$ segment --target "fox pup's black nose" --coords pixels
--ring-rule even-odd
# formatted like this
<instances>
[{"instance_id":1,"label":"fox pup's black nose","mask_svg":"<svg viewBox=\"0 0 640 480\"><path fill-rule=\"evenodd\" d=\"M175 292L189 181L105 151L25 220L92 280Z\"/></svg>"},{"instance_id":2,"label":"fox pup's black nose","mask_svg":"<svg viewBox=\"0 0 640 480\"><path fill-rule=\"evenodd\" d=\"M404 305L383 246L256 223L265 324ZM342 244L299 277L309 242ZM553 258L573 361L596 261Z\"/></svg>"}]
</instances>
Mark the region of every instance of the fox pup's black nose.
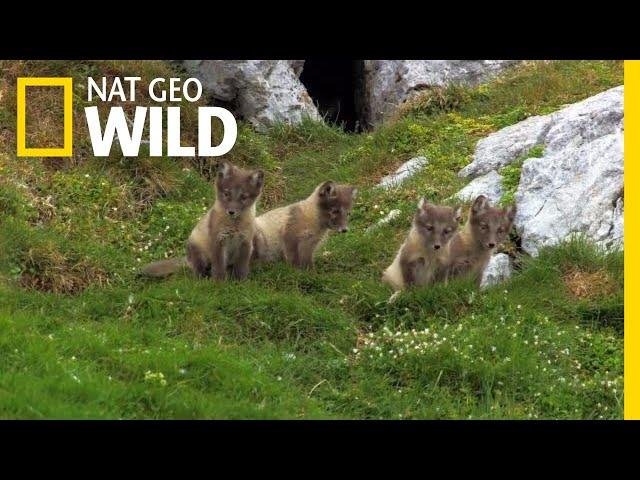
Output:
<instances>
[{"instance_id":1,"label":"fox pup's black nose","mask_svg":"<svg viewBox=\"0 0 640 480\"><path fill-rule=\"evenodd\" d=\"M236 212L234 211L236 210L227 210L228 215L233 216L234 216Z\"/></svg>"},{"instance_id":2,"label":"fox pup's black nose","mask_svg":"<svg viewBox=\"0 0 640 480\"><path fill-rule=\"evenodd\" d=\"M441 246L439 244L435 244L437 245L434 245L434 249L436 249L436 250L440 249Z\"/></svg>"},{"instance_id":3,"label":"fox pup's black nose","mask_svg":"<svg viewBox=\"0 0 640 480\"><path fill-rule=\"evenodd\" d=\"M338 231L340 233L346 233L348 231L348 227L340 227Z\"/></svg>"},{"instance_id":4,"label":"fox pup's black nose","mask_svg":"<svg viewBox=\"0 0 640 480\"><path fill-rule=\"evenodd\" d=\"M488 246L489 248L493 248L495 247L495 243L491 242L489 244L488 242Z\"/></svg>"}]
</instances>

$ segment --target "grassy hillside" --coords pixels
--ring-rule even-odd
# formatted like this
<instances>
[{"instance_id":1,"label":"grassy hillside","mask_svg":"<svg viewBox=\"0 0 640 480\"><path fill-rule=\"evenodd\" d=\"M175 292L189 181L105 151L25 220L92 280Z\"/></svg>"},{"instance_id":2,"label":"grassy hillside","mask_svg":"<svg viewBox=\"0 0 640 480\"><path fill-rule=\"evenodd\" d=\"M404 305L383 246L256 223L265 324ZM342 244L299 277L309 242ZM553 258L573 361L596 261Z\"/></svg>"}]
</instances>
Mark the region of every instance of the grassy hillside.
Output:
<instances>
[{"instance_id":1,"label":"grassy hillside","mask_svg":"<svg viewBox=\"0 0 640 480\"><path fill-rule=\"evenodd\" d=\"M355 135L321 123L306 122L297 127L279 126L262 135L241 124L238 142L227 159L245 166L260 166L268 173L260 211L305 197L321 180L332 179L358 185L361 192L353 212L350 233L332 236L319 253L315 272L300 272L282 263L254 268L247 282L218 284L184 274L162 281L139 280L134 273L145 262L182 253L190 229L215 198L210 180L215 173L215 159L121 158L114 147L111 158L92 158L82 107L86 105L86 76L133 75L144 77L137 96L145 103L145 83L156 77L181 75L166 62L0 62L0 418L621 418L623 413L623 254L607 254L578 239L542 252L535 260L518 254L515 240L502 248L516 257L519 269L510 282L480 293L465 281L405 292L392 306L386 302L391 292L379 282L380 273L390 262L407 229L419 195L441 203L465 183L455 173L469 162L477 141L492 132L533 115L543 114L623 83L622 62L598 61L529 62L488 85L472 89L455 87L427 92L374 132ZM15 158L15 78L21 76L74 76L75 157L67 159ZM427 156L429 167L398 189L387 193L373 187L380 177L415 155ZM39 90L27 113L27 125L42 125L61 113L54 94ZM197 105L183 103L183 144L195 144ZM403 213L388 225L365 231L393 207ZM46 130L30 129L29 141L39 145L55 141ZM520 172L513 166L507 176L511 192Z\"/></svg>"}]
</instances>

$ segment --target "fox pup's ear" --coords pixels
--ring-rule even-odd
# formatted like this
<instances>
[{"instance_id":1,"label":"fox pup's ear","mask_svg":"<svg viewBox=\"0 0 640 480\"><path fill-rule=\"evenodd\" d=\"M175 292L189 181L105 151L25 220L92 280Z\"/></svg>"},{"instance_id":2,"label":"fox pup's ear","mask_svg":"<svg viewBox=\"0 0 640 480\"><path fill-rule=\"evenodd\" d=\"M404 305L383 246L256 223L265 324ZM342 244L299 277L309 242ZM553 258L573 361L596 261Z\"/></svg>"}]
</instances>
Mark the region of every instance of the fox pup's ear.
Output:
<instances>
[{"instance_id":1,"label":"fox pup's ear","mask_svg":"<svg viewBox=\"0 0 640 480\"><path fill-rule=\"evenodd\" d=\"M463 209L459 206L454 209L454 218L456 223L460 223L462 218L461 214L462 210Z\"/></svg>"},{"instance_id":2,"label":"fox pup's ear","mask_svg":"<svg viewBox=\"0 0 640 480\"><path fill-rule=\"evenodd\" d=\"M422 209L426 210L429 205L428 202L425 197L421 197L418 203L418 209L422 210Z\"/></svg>"},{"instance_id":3,"label":"fox pup's ear","mask_svg":"<svg viewBox=\"0 0 640 480\"><path fill-rule=\"evenodd\" d=\"M263 170L257 170L251 174L250 179L251 185L258 190L261 190L264 184L264 174Z\"/></svg>"},{"instance_id":4,"label":"fox pup's ear","mask_svg":"<svg viewBox=\"0 0 640 480\"><path fill-rule=\"evenodd\" d=\"M471 208L472 212L476 214L479 213L484 210L487 206L488 202L488 198L484 195L479 195L474 201Z\"/></svg>"},{"instance_id":5,"label":"fox pup's ear","mask_svg":"<svg viewBox=\"0 0 640 480\"><path fill-rule=\"evenodd\" d=\"M514 221L517 210L516 205L513 205L505 210L505 214L510 223Z\"/></svg>"},{"instance_id":6,"label":"fox pup's ear","mask_svg":"<svg viewBox=\"0 0 640 480\"><path fill-rule=\"evenodd\" d=\"M336 191L336 187L335 182L331 181L325 181L321 186L319 190L319 192L320 196L325 197L331 197L335 196Z\"/></svg>"},{"instance_id":7,"label":"fox pup's ear","mask_svg":"<svg viewBox=\"0 0 640 480\"><path fill-rule=\"evenodd\" d=\"M232 166L228 161L224 160L220 160L218 166L218 178L222 179L228 177L228 176L231 172L232 168Z\"/></svg>"}]
</instances>

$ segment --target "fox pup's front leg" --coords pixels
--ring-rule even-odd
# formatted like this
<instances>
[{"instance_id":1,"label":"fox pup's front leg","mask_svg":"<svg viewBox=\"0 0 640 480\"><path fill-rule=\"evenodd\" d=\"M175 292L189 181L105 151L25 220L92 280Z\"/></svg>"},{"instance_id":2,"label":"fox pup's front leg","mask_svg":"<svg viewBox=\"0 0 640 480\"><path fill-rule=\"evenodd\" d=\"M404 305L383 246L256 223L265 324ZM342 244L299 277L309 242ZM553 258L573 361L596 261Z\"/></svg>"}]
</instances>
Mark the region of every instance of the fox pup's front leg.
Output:
<instances>
[{"instance_id":1,"label":"fox pup's front leg","mask_svg":"<svg viewBox=\"0 0 640 480\"><path fill-rule=\"evenodd\" d=\"M424 267L425 263L425 259L421 257L414 260L409 260L402 258L400 264L404 282L406 286L416 285L418 269Z\"/></svg>"},{"instance_id":2,"label":"fox pup's front leg","mask_svg":"<svg viewBox=\"0 0 640 480\"><path fill-rule=\"evenodd\" d=\"M284 249L285 259L292 264L297 267L301 266L300 252L298 240L294 234L287 233L284 238Z\"/></svg>"},{"instance_id":3,"label":"fox pup's front leg","mask_svg":"<svg viewBox=\"0 0 640 480\"><path fill-rule=\"evenodd\" d=\"M307 240L305 241L301 241L298 245L298 262L297 267L304 269L308 269L313 268L314 264L314 254L315 248L317 244L312 240Z\"/></svg>"},{"instance_id":4,"label":"fox pup's front leg","mask_svg":"<svg viewBox=\"0 0 640 480\"><path fill-rule=\"evenodd\" d=\"M239 280L243 280L247 278L249 271L249 265L252 253L252 241L246 239L239 247L237 260L234 264L232 268L232 273L233 277Z\"/></svg>"},{"instance_id":5,"label":"fox pup's front leg","mask_svg":"<svg viewBox=\"0 0 640 480\"><path fill-rule=\"evenodd\" d=\"M198 276L202 278L207 277L211 275L211 265L206 258L202 250L194 244L188 243L187 248L187 258L190 265L193 270Z\"/></svg>"},{"instance_id":6,"label":"fox pup's front leg","mask_svg":"<svg viewBox=\"0 0 640 480\"><path fill-rule=\"evenodd\" d=\"M212 278L216 281L224 281L226 277L227 267L228 267L227 262L226 247L223 241L218 241L214 246L213 258L212 273Z\"/></svg>"}]
</instances>

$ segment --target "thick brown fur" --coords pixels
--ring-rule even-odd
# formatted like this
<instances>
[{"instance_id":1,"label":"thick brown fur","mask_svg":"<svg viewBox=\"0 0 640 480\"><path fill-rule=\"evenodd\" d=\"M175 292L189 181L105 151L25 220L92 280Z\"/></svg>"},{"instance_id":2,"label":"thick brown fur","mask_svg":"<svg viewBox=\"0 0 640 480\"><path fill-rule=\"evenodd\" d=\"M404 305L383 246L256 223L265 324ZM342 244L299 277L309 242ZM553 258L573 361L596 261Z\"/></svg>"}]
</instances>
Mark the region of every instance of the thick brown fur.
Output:
<instances>
[{"instance_id":1,"label":"thick brown fur","mask_svg":"<svg viewBox=\"0 0 640 480\"><path fill-rule=\"evenodd\" d=\"M449 244L457 230L460 220L460 208L433 205L422 199L418 205L409 234L400 248L392 264L384 271L382 279L397 291L412 285L430 285L436 280L436 273L442 266L448 255Z\"/></svg>"},{"instance_id":2,"label":"thick brown fur","mask_svg":"<svg viewBox=\"0 0 640 480\"><path fill-rule=\"evenodd\" d=\"M348 220L357 191L353 186L339 185L332 181L326 181L319 185L309 197L296 203L267 212L256 219L257 231L254 242L254 258L260 261L271 261L284 260L300 268L309 268L313 266L314 253L328 235L329 229L343 233L348 230Z\"/></svg>"},{"instance_id":3,"label":"thick brown fur","mask_svg":"<svg viewBox=\"0 0 640 480\"><path fill-rule=\"evenodd\" d=\"M187 253L186 261L191 269L199 276L204 277L210 276L216 280L224 280L228 274L237 279L245 279L248 275L256 228L255 221L256 203L261 195L265 177L261 170L248 171L235 166L228 162L221 161L216 181L216 200L213 206L200 220L191 233L186 246ZM178 259L151 263L141 272L150 276L165 276L178 270L185 262Z\"/></svg>"},{"instance_id":4,"label":"thick brown fur","mask_svg":"<svg viewBox=\"0 0 640 480\"><path fill-rule=\"evenodd\" d=\"M438 271L438 276L445 281L452 278L469 275L473 277L478 286L481 281L483 272L496 248L506 239L513 224L516 212L516 206L501 209L490 206L486 196L482 195L476 198L470 209L469 218L464 228L459 231L450 242L449 250L446 264Z\"/></svg>"}]
</instances>

